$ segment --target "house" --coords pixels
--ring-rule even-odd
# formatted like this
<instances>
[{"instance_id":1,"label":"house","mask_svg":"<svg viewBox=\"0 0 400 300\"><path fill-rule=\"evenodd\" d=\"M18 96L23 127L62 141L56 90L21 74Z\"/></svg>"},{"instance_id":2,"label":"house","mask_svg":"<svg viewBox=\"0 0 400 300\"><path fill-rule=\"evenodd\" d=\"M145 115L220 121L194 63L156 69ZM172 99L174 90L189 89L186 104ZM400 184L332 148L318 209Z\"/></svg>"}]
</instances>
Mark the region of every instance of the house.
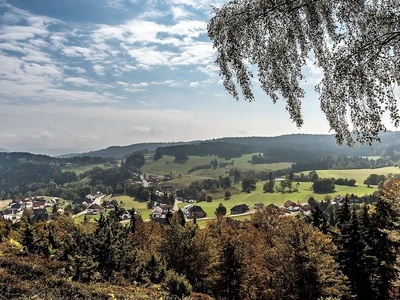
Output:
<instances>
[{"instance_id":1,"label":"house","mask_svg":"<svg viewBox=\"0 0 400 300\"><path fill-rule=\"evenodd\" d=\"M270 203L272 204L270 204L266 207L266 211L267 211L272 214L280 216L281 215L285 215L285 212L279 207L274 204Z\"/></svg>"},{"instance_id":2,"label":"house","mask_svg":"<svg viewBox=\"0 0 400 300\"><path fill-rule=\"evenodd\" d=\"M31 219L31 220L35 222L40 221L46 221L46 222L50 220L50 216L47 212L46 209L38 208L37 209L33 209L33 215Z\"/></svg>"},{"instance_id":3,"label":"house","mask_svg":"<svg viewBox=\"0 0 400 300\"><path fill-rule=\"evenodd\" d=\"M286 208L298 206L296 203L290 200L288 200L284 203L284 207Z\"/></svg>"},{"instance_id":4,"label":"house","mask_svg":"<svg viewBox=\"0 0 400 300\"><path fill-rule=\"evenodd\" d=\"M18 211L16 212L20 212L22 210L22 206L21 203L19 203L13 202L15 203L11 203L8 207L8 209Z\"/></svg>"},{"instance_id":5,"label":"house","mask_svg":"<svg viewBox=\"0 0 400 300\"><path fill-rule=\"evenodd\" d=\"M2 218L5 220L14 220L16 219L16 215L14 210L9 209L5 209L7 210L2 211Z\"/></svg>"},{"instance_id":6,"label":"house","mask_svg":"<svg viewBox=\"0 0 400 300\"><path fill-rule=\"evenodd\" d=\"M154 183L158 183L159 179L157 175L149 175L148 180L149 182Z\"/></svg>"},{"instance_id":7,"label":"house","mask_svg":"<svg viewBox=\"0 0 400 300\"><path fill-rule=\"evenodd\" d=\"M101 208L100 205L99 205L95 203L93 204L91 204L88 208L88 213L95 214L97 214L101 212Z\"/></svg>"},{"instance_id":8,"label":"house","mask_svg":"<svg viewBox=\"0 0 400 300\"><path fill-rule=\"evenodd\" d=\"M152 221L153 221L163 225L165 222L166 216L168 213L172 213L173 209L173 208L171 205L161 204L154 207L150 215L151 222Z\"/></svg>"},{"instance_id":9,"label":"house","mask_svg":"<svg viewBox=\"0 0 400 300\"><path fill-rule=\"evenodd\" d=\"M133 183L141 183L142 181L139 173L133 173L133 175L131 179Z\"/></svg>"},{"instance_id":10,"label":"house","mask_svg":"<svg viewBox=\"0 0 400 300\"><path fill-rule=\"evenodd\" d=\"M196 205L192 205L186 209L186 217L190 219L199 218L205 218L207 215L205 211L203 210L201 206Z\"/></svg>"},{"instance_id":11,"label":"house","mask_svg":"<svg viewBox=\"0 0 400 300\"><path fill-rule=\"evenodd\" d=\"M163 214L163 209L159 206L155 206L157 207L154 207L152 211L150 217L151 215L151 219L157 218L161 218Z\"/></svg>"},{"instance_id":12,"label":"house","mask_svg":"<svg viewBox=\"0 0 400 300\"><path fill-rule=\"evenodd\" d=\"M35 209L44 209L46 204L46 200L45 199L35 198L34 200L33 198L32 204L32 208Z\"/></svg>"},{"instance_id":13,"label":"house","mask_svg":"<svg viewBox=\"0 0 400 300\"><path fill-rule=\"evenodd\" d=\"M132 217L131 213L126 210L123 211L125 212L122 212L119 216L120 219L123 220L127 220L132 218Z\"/></svg>"},{"instance_id":14,"label":"house","mask_svg":"<svg viewBox=\"0 0 400 300\"><path fill-rule=\"evenodd\" d=\"M74 200L73 199L72 205L82 205L86 206L91 204L94 201L92 201L88 198L86 199L78 198Z\"/></svg>"},{"instance_id":15,"label":"house","mask_svg":"<svg viewBox=\"0 0 400 300\"><path fill-rule=\"evenodd\" d=\"M310 204L306 203L305 203L301 205L301 210L304 212L308 212L313 210Z\"/></svg>"},{"instance_id":16,"label":"house","mask_svg":"<svg viewBox=\"0 0 400 300\"><path fill-rule=\"evenodd\" d=\"M173 212L173 205L161 204L157 205L162 209L162 213L165 214L169 211L172 212Z\"/></svg>"},{"instance_id":17,"label":"house","mask_svg":"<svg viewBox=\"0 0 400 300\"><path fill-rule=\"evenodd\" d=\"M292 213L300 211L300 206L294 202L290 200L288 200L284 203L283 207L284 205L284 210L289 213Z\"/></svg>"},{"instance_id":18,"label":"house","mask_svg":"<svg viewBox=\"0 0 400 300\"><path fill-rule=\"evenodd\" d=\"M32 208L33 204L33 202L29 200L27 201L23 201L21 204L21 208L23 209L28 208Z\"/></svg>"},{"instance_id":19,"label":"house","mask_svg":"<svg viewBox=\"0 0 400 300\"><path fill-rule=\"evenodd\" d=\"M241 214L247 212L249 209L248 205L244 204L238 204L240 205L236 205L230 209L231 212L229 213L234 214Z\"/></svg>"},{"instance_id":20,"label":"house","mask_svg":"<svg viewBox=\"0 0 400 300\"><path fill-rule=\"evenodd\" d=\"M260 209L264 207L264 203L255 203L254 205L254 209Z\"/></svg>"}]
</instances>

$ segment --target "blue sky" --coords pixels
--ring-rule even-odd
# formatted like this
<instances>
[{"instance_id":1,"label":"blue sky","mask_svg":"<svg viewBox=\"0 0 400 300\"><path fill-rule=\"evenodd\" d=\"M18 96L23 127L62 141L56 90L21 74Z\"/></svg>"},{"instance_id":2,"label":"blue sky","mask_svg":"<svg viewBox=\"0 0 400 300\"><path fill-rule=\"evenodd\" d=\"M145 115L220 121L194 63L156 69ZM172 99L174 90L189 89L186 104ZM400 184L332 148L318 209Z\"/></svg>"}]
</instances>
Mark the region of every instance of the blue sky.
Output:
<instances>
[{"instance_id":1,"label":"blue sky","mask_svg":"<svg viewBox=\"0 0 400 300\"><path fill-rule=\"evenodd\" d=\"M27 151L38 153L57 154L100 149L113 145L126 145L144 142L172 142L235 136L271 136L293 133L330 133L326 119L320 111L318 98L312 91L320 73L311 64L305 69L309 80L303 85L307 92L303 104L304 126L299 130L290 120L283 100L274 105L268 97L256 89L256 102L235 101L224 89L214 62L216 55L206 31L206 24L211 16L212 6L222 6L223 0L165 0L34 0L0 0L0 147L12 151Z\"/></svg>"}]
</instances>

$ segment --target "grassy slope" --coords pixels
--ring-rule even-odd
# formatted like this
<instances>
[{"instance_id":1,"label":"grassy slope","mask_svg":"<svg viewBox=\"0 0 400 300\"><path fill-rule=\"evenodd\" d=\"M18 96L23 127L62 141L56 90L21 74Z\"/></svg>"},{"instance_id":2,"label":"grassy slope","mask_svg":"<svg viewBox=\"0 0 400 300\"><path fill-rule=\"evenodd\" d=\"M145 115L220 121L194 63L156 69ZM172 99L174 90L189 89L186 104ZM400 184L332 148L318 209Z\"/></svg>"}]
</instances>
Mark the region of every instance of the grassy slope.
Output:
<instances>
[{"instance_id":1,"label":"grassy slope","mask_svg":"<svg viewBox=\"0 0 400 300\"><path fill-rule=\"evenodd\" d=\"M190 160L184 164L177 164L173 163L173 157L169 156L165 156L155 163L149 156L142 171L147 174L168 174L172 171L177 174L181 173L182 176L167 182L166 184L181 186L187 186L192 182L198 180L200 181L209 178L217 178L220 176L226 176L230 168L236 167L244 171L253 169L257 171L266 170L276 170L290 167L291 163L284 163L252 165L247 162L251 159L251 155L247 155L240 158L234 159L234 165L229 165L224 168L220 168L216 170L199 170L188 174L187 171L194 166L207 164L212 160L224 161L214 156L202 157L190 157ZM311 183L300 183L299 192L287 193L264 193L262 189L265 182L259 182L255 191L249 194L240 192L241 186L239 185L235 186L237 193L233 193L231 199L225 200L221 195L212 195L214 199L211 203L205 202L199 203L207 213L207 216L214 217L214 212L219 203L223 203L228 210L237 204L245 203L252 209L255 203L262 202L266 205L273 203L277 205L282 205L285 201L290 200L300 203L305 203L311 195L318 201L323 200L326 194L315 194L312 190ZM329 194L332 198L338 195L355 194L353 195L362 196L372 194L377 188L364 186L363 182L369 175L374 173L387 175L391 173L395 174L400 172L399 168L395 167L384 167L386 168L372 169L330 170L316 170L320 178L328 177L354 179L358 182L356 187L340 186L336 184L336 192ZM145 220L151 211L146 208L146 203L136 201L131 199L126 199L125 206L129 208L134 207L140 211ZM182 207L187 204L182 203L178 206Z\"/></svg>"},{"instance_id":2,"label":"grassy slope","mask_svg":"<svg viewBox=\"0 0 400 300\"><path fill-rule=\"evenodd\" d=\"M393 167L388 167L373 169L362 169L340 170L317 170L317 174L318 174L320 178L343 178L354 179L357 181L357 185L362 185L364 181L370 174L387 175L391 173L394 174L400 174L400 168L391 166ZM303 172L306 173L308 172Z\"/></svg>"},{"instance_id":3,"label":"grassy slope","mask_svg":"<svg viewBox=\"0 0 400 300\"><path fill-rule=\"evenodd\" d=\"M252 154L233 159L235 165L229 165L223 168L200 170L191 173L187 173L192 167L209 164L212 160L216 159L220 162L230 162L233 160L226 160L213 156L199 157L201 156L191 156L188 162L181 164L173 164L174 156L165 156L157 161L153 161L152 156L147 156L145 165L141 169L144 175L161 175L173 173L176 174L176 178L164 184L180 187L188 186L193 181L200 181L210 178L217 178L220 176L227 176L229 171L232 167L236 167L243 171L251 170L260 171L272 171L290 167L291 163L282 163L253 165L247 162L251 159ZM311 183L300 183L299 192L287 193L263 193L262 189L265 182L259 182L255 191L248 194L240 192L242 186L238 185L231 188L232 196L230 200L225 200L222 195L224 191L218 194L211 194L214 199L211 203L201 202L200 204L207 213L208 217L214 217L214 212L219 203L223 203L227 207L229 215L230 208L237 204L246 203L252 209L255 203L262 202L266 205L273 203L277 205L281 205L287 200L291 200L295 202L302 203L307 202L308 198L312 196L318 201L322 201L326 194L316 194L312 192ZM327 177L356 179L358 187L336 186L336 191L330 196L353 194L360 196L371 194L375 191L375 188L369 188L363 185L363 181L372 173L381 174L400 173L399 168L393 167L385 167L387 168L373 169L333 170L317 170L319 177L323 178ZM126 209L130 209L135 208L142 215L143 219L147 220L151 211L147 207L147 203L138 201L128 196L120 196L114 197L118 202L122 201ZM111 200L110 195L106 199ZM180 207L185 206L181 202Z\"/></svg>"}]
</instances>

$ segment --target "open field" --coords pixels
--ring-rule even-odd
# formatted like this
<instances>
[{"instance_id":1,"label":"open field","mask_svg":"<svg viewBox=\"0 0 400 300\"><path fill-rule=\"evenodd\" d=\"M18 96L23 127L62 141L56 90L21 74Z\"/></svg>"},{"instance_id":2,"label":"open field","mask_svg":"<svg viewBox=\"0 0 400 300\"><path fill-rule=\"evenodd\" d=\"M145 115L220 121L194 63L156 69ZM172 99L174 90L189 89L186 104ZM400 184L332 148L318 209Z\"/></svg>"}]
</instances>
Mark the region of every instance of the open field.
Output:
<instances>
[{"instance_id":1,"label":"open field","mask_svg":"<svg viewBox=\"0 0 400 300\"><path fill-rule=\"evenodd\" d=\"M247 161L251 159L252 153L233 160L234 165L229 165L223 168L198 170L190 173L188 171L194 167L208 164L215 159L220 162L231 162L232 160L227 161L214 156L208 156L204 157L196 156L191 156L188 162L181 164L173 164L174 156L164 156L156 162L152 160L152 156L146 156L146 163L141 169L143 174L147 176L151 174L157 175L174 174L175 178L164 183L167 185L171 185L175 187L183 187L187 186L194 181L201 181L205 179L212 178L216 179L221 176L227 176L230 169L236 167L242 171L253 170L257 172L262 171L271 171L288 168L292 165L289 162L253 165ZM209 194L214 198L212 202L202 202L198 203L207 213L207 217L214 217L215 210L220 203L224 204L230 216L230 209L235 205L244 203L248 205L252 211L255 203L263 202L266 206L271 203L278 205L282 205L286 200L291 200L297 203L305 203L312 196L318 201L322 201L327 194L316 194L311 190L312 182L302 182L300 183L298 192L286 193L265 193L262 191L265 181L257 183L256 190L250 193L240 192L241 188L241 184L231 187L232 196L228 201L223 198L224 190L217 194ZM399 167L384 167L386 168L372 169L330 170L316 170L320 178L341 178L354 179L358 182L356 187L341 186L336 185L336 192L329 194L332 198L338 195L355 194L353 195L362 196L372 194L376 189L374 186L369 188L362 183L369 175L374 173L387 175L391 173L396 174L400 173ZM133 208L139 212L144 220L148 220L151 211L147 207L147 203L142 201L138 201L131 197L127 196L117 196L112 198L123 203L123 207L127 209ZM245 216L231 216L242 219L251 218L247 215ZM87 170L83 168L73 170L78 173ZM198 220L199 225L203 226L206 220ZM188 203L180 203L178 207L182 207ZM112 196L107 196L104 200L110 200ZM87 167L88 171L94 166ZM308 170L302 173L308 174Z\"/></svg>"},{"instance_id":2,"label":"open field","mask_svg":"<svg viewBox=\"0 0 400 300\"><path fill-rule=\"evenodd\" d=\"M163 156L159 161L153 161L152 156L147 156L145 164L141 169L142 173L147 175L157 175L174 174L175 178L167 183L168 184L181 187L188 186L191 182L204 180L204 179L224 177L227 176L231 168L237 168L244 172L246 171L253 170L257 172L262 171L271 171L288 168L290 167L292 163L287 162L267 164L259 164L253 165L247 161L251 160L252 153L232 160L221 159L216 156L207 156L203 157L199 156L190 156L188 162L181 164L173 163L174 157L172 156ZM228 165L225 167L214 170L210 169L203 169L188 173L189 170L194 167L210 164L211 161L217 159L218 162L229 163L233 161L233 165Z\"/></svg>"},{"instance_id":3,"label":"open field","mask_svg":"<svg viewBox=\"0 0 400 300\"><path fill-rule=\"evenodd\" d=\"M362 185L364 181L370 174L387 175L391 173L394 174L400 174L400 168L391 166L393 167L386 167L374 169L361 169L339 170L315 170L320 178L341 178L354 179L357 181L356 185ZM308 174L308 171L305 171L304 174Z\"/></svg>"},{"instance_id":4,"label":"open field","mask_svg":"<svg viewBox=\"0 0 400 300\"><path fill-rule=\"evenodd\" d=\"M250 193L241 192L233 195L229 200L226 200L222 197L217 197L211 194L214 198L212 202L203 201L198 203L206 212L208 217L215 217L214 213L220 202L227 208L227 215L230 215L230 209L237 204L247 204L252 211L255 204L261 202L265 205L272 203L276 205L282 205L285 201L290 200L299 203L306 203L309 197L313 196L318 201L322 201L327 194L317 194L313 192L311 188L312 184L311 182L300 183L298 192L286 193L280 193L276 192L272 193L264 193L262 189L265 182L264 181L258 183L255 190ZM117 200L118 202L122 201L124 209L130 209L135 208L141 215L144 220L148 220L151 212L147 207L147 203L142 201L138 201L131 197L127 196L117 196L112 198ZM355 187L342 186L336 185L336 191L329 194L333 199L337 195L343 196L347 194L353 194L359 196L369 195L375 191L375 188L369 188L363 185ZM183 207L189 203L179 203L178 207ZM246 218L246 216L231 216L235 218ZM240 190L240 184L235 187ZM110 196L104 199L111 200ZM199 222L203 222L202 220L198 220Z\"/></svg>"},{"instance_id":5,"label":"open field","mask_svg":"<svg viewBox=\"0 0 400 300\"><path fill-rule=\"evenodd\" d=\"M149 218L149 216L151 212L151 210L147 208L147 202L134 200L134 198L126 195L122 196L117 196L113 197L107 196L102 200L109 200L114 199L121 203L122 201L122 205L125 209L130 210L134 208L135 210L139 212L143 219L144 220L150 219Z\"/></svg>"},{"instance_id":6,"label":"open field","mask_svg":"<svg viewBox=\"0 0 400 300\"><path fill-rule=\"evenodd\" d=\"M313 197L318 201L322 201L327 194L317 194L312 191L312 182L304 182L300 183L298 192L286 193L280 193L276 192L272 193L264 193L262 189L265 182L259 182L256 187L256 190L249 193L242 192L238 194L234 194L228 201L223 198L217 198L210 202L205 202L205 201L198 203L206 212L208 217L214 217L214 211L221 202L227 209L227 215L229 215L232 207L238 204L247 204L251 210L253 208L255 203L259 203L261 202L267 205L272 203L279 206L288 200L298 203L306 203L311 196ZM364 186L352 187L336 185L336 191L332 193L328 194L333 198L337 195L345 196L347 194L361 196L368 195L374 192L377 189ZM179 203L179 208L188 204L186 203ZM238 186L239 190L240 186Z\"/></svg>"},{"instance_id":7,"label":"open field","mask_svg":"<svg viewBox=\"0 0 400 300\"><path fill-rule=\"evenodd\" d=\"M4 210L12 201L11 199L6 199L8 200L1 200L0 203L0 210Z\"/></svg>"},{"instance_id":8,"label":"open field","mask_svg":"<svg viewBox=\"0 0 400 300\"><path fill-rule=\"evenodd\" d=\"M99 164L95 164L93 165L82 166L72 167L61 167L62 171L74 172L78 175L79 175L87 171L89 171L96 167L98 167L104 169L111 168L111 166L109 165Z\"/></svg>"}]
</instances>

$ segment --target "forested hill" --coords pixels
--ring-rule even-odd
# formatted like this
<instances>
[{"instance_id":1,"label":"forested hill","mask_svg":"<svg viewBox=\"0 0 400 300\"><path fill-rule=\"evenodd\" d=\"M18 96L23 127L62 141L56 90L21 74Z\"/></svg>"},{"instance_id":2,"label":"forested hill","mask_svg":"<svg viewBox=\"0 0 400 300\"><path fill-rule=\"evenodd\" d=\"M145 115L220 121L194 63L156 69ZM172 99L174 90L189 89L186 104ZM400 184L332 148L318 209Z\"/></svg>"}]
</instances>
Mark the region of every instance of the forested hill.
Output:
<instances>
[{"instance_id":1,"label":"forested hill","mask_svg":"<svg viewBox=\"0 0 400 300\"><path fill-rule=\"evenodd\" d=\"M154 152L157 148L161 147L182 145L187 144L198 144L198 141L192 141L190 142L174 142L168 143L164 142L152 143L141 143L124 146L111 146L104 149L82 153L75 153L67 154L59 156L60 157L87 156L92 156L97 157L108 158L123 159L135 152Z\"/></svg>"},{"instance_id":2,"label":"forested hill","mask_svg":"<svg viewBox=\"0 0 400 300\"><path fill-rule=\"evenodd\" d=\"M358 144L351 148L345 145L341 146L337 145L333 135L292 134L273 137L227 137L203 141L177 142L165 143L167 142L141 143L124 146L111 146L105 149L98 150L85 153L73 153L60 156L57 158L89 157L123 159L135 152L154 152L158 149L162 155L173 155L178 151L182 151L189 155L216 155L229 158L239 157L243 154L256 153L263 153L270 157L275 161L304 161L311 160L325 155L362 156L378 155L391 157L394 160L400 160L400 132L389 132L381 134L381 143L376 143L372 146ZM31 160L34 156L36 160L44 160L48 162L54 162L54 158L43 155L35 155L27 153L21 154L14 156L20 159ZM4 153L0 148L0 153L3 154L2 158L5 159Z\"/></svg>"},{"instance_id":3,"label":"forested hill","mask_svg":"<svg viewBox=\"0 0 400 300\"><path fill-rule=\"evenodd\" d=\"M112 157L118 159L125 158L131 154L138 151L147 152L152 152L158 149L161 154L175 154L178 150L185 152L189 155L217 155L222 157L229 156L239 156L242 154L257 153L264 153L274 158L274 161L278 160L295 161L306 161L321 156L330 154L354 156L367 156L374 155L397 156L397 149L400 149L400 132L390 132L381 134L381 143L375 143L372 147L367 145L356 145L351 148L345 145L341 146L337 145L333 135L292 134L273 137L229 137L203 141L199 141L172 143L147 143L135 144L127 146L113 146L105 149L79 154L71 154L68 156L83 156ZM227 147L232 151L228 155L223 154Z\"/></svg>"}]
</instances>

